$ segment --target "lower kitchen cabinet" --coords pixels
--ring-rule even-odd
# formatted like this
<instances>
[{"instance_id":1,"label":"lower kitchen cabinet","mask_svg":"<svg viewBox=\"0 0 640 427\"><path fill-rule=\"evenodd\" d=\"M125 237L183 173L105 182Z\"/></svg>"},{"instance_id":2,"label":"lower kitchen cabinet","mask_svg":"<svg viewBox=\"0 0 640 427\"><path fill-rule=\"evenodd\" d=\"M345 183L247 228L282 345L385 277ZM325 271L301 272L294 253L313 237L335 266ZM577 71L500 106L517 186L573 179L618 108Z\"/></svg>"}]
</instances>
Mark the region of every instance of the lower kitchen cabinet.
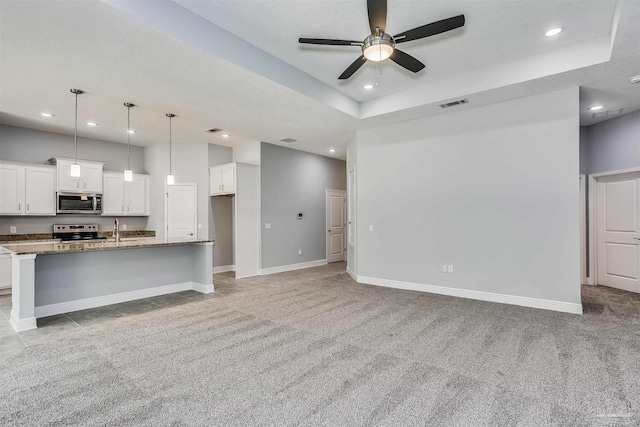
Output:
<instances>
[{"instance_id":1,"label":"lower kitchen cabinet","mask_svg":"<svg viewBox=\"0 0 640 427\"><path fill-rule=\"evenodd\" d=\"M11 254L0 254L0 295L6 293L11 289L12 281L12 259Z\"/></svg>"},{"instance_id":2,"label":"lower kitchen cabinet","mask_svg":"<svg viewBox=\"0 0 640 427\"><path fill-rule=\"evenodd\" d=\"M103 216L119 216L123 215L134 216L147 216L149 208L149 175L133 173L133 182L125 182L124 177L122 172L105 172L103 175L103 191L102 202Z\"/></svg>"}]
</instances>

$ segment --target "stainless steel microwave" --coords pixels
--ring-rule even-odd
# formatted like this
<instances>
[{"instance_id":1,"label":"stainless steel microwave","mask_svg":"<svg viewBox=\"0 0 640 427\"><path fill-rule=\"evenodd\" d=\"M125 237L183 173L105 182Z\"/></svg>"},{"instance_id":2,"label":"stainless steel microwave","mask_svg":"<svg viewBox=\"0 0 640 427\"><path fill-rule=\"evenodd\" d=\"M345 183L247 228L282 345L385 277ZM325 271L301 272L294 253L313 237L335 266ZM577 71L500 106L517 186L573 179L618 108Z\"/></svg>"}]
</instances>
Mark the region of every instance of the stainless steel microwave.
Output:
<instances>
[{"instance_id":1,"label":"stainless steel microwave","mask_svg":"<svg viewBox=\"0 0 640 427\"><path fill-rule=\"evenodd\" d=\"M57 192L57 214L77 214L100 215L102 212L102 194L86 193L75 193Z\"/></svg>"}]
</instances>

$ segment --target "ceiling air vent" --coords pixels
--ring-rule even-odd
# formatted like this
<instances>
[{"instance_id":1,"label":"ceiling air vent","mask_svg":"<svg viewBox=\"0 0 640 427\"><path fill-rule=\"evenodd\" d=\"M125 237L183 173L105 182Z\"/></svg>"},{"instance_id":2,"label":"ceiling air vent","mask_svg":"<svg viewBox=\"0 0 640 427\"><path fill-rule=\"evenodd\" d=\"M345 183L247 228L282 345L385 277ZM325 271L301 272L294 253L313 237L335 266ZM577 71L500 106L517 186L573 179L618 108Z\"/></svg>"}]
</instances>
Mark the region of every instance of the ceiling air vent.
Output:
<instances>
[{"instance_id":1,"label":"ceiling air vent","mask_svg":"<svg viewBox=\"0 0 640 427\"><path fill-rule=\"evenodd\" d=\"M605 111L595 112L592 114L592 118L608 117L621 114L624 108L618 108L620 109L616 109Z\"/></svg>"},{"instance_id":2,"label":"ceiling air vent","mask_svg":"<svg viewBox=\"0 0 640 427\"><path fill-rule=\"evenodd\" d=\"M211 133L215 133L220 131L223 129L215 128L216 127L212 128L206 131L206 132Z\"/></svg>"},{"instance_id":3,"label":"ceiling air vent","mask_svg":"<svg viewBox=\"0 0 640 427\"><path fill-rule=\"evenodd\" d=\"M287 143L292 143L298 141L295 139L290 138L286 138L279 141Z\"/></svg>"},{"instance_id":4,"label":"ceiling air vent","mask_svg":"<svg viewBox=\"0 0 640 427\"><path fill-rule=\"evenodd\" d=\"M438 105L442 108L447 108L463 104L467 104L469 102L468 99L463 99L455 101L454 101L447 103Z\"/></svg>"}]
</instances>

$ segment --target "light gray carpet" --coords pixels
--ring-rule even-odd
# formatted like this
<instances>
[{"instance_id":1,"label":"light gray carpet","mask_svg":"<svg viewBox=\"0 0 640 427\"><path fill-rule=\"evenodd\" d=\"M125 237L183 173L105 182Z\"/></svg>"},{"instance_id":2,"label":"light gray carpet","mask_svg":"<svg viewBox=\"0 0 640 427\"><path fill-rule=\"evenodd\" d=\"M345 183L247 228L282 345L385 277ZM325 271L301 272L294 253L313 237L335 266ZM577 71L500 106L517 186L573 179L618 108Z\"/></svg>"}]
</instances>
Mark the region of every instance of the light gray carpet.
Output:
<instances>
[{"instance_id":1,"label":"light gray carpet","mask_svg":"<svg viewBox=\"0 0 640 427\"><path fill-rule=\"evenodd\" d=\"M100 332L28 348L0 365L0 426L21 425L134 425L151 426L214 425L237 426L255 425L514 426L601 426L640 425L640 301L626 293L585 291L587 314L578 316L420 293L357 285L345 273L323 276L321 269L254 278L221 287L222 294L130 318Z\"/></svg>"}]
</instances>

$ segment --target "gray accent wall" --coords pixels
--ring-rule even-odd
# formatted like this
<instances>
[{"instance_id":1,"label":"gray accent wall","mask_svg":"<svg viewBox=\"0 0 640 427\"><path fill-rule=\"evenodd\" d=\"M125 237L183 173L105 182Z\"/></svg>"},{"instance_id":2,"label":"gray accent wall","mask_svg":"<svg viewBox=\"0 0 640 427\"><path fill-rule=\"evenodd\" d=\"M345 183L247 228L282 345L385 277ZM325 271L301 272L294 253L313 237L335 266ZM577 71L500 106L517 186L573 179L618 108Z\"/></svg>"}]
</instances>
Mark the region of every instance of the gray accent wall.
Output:
<instances>
[{"instance_id":1,"label":"gray accent wall","mask_svg":"<svg viewBox=\"0 0 640 427\"><path fill-rule=\"evenodd\" d=\"M454 288L457 294L476 295L499 294L516 298L526 305L546 300L559 303L546 306L572 311L581 305L579 226L579 195L577 190L579 167L579 91L578 87L357 132L357 275L369 283L397 285L400 281L415 289ZM453 274L442 273L442 265L454 265Z\"/></svg>"},{"instance_id":2,"label":"gray accent wall","mask_svg":"<svg viewBox=\"0 0 640 427\"><path fill-rule=\"evenodd\" d=\"M581 129L581 157L580 161L581 173L587 174L619 170L640 167L640 111L637 111Z\"/></svg>"},{"instance_id":3,"label":"gray accent wall","mask_svg":"<svg viewBox=\"0 0 640 427\"><path fill-rule=\"evenodd\" d=\"M346 190L346 165L344 161L299 151L266 143L261 143L261 207L262 269L326 259L326 189ZM271 229L265 229L265 223L271 223ZM302 219L296 218L299 212L304 214ZM298 248L303 250L303 256L298 255Z\"/></svg>"},{"instance_id":4,"label":"gray accent wall","mask_svg":"<svg viewBox=\"0 0 640 427\"><path fill-rule=\"evenodd\" d=\"M0 160L39 164L47 164L49 159L53 157L73 158L75 156L73 136L5 125L0 125ZM83 215L59 215L45 217L23 216L0 216L0 234L9 234L10 226L17 226L17 234L34 233L51 233L53 224L86 223L95 223L99 225L100 231L110 231L113 227L113 218ZM86 138L78 138L78 159L105 162L104 169L119 171L125 169L127 165L127 145L119 143ZM146 173L144 162L144 147L131 146L131 167L134 172ZM128 230L147 230L148 217L121 217L121 224L126 224Z\"/></svg>"},{"instance_id":5,"label":"gray accent wall","mask_svg":"<svg viewBox=\"0 0 640 427\"><path fill-rule=\"evenodd\" d=\"M234 201L233 197L209 197L210 206L209 213L209 238L215 240L213 255L214 267L226 266L234 264L233 232L233 209ZM208 163L210 167L232 162L233 160L233 148L226 147L213 144L209 144L208 151Z\"/></svg>"},{"instance_id":6,"label":"gray accent wall","mask_svg":"<svg viewBox=\"0 0 640 427\"><path fill-rule=\"evenodd\" d=\"M4 160L38 164L48 164L48 160L53 157L74 158L75 156L73 135L67 135L5 125L0 125L0 160ZM78 159L103 162L105 170L118 171L126 169L127 165L127 144L78 137ZM131 145L131 169L138 173L147 173L144 164L144 147Z\"/></svg>"}]
</instances>

